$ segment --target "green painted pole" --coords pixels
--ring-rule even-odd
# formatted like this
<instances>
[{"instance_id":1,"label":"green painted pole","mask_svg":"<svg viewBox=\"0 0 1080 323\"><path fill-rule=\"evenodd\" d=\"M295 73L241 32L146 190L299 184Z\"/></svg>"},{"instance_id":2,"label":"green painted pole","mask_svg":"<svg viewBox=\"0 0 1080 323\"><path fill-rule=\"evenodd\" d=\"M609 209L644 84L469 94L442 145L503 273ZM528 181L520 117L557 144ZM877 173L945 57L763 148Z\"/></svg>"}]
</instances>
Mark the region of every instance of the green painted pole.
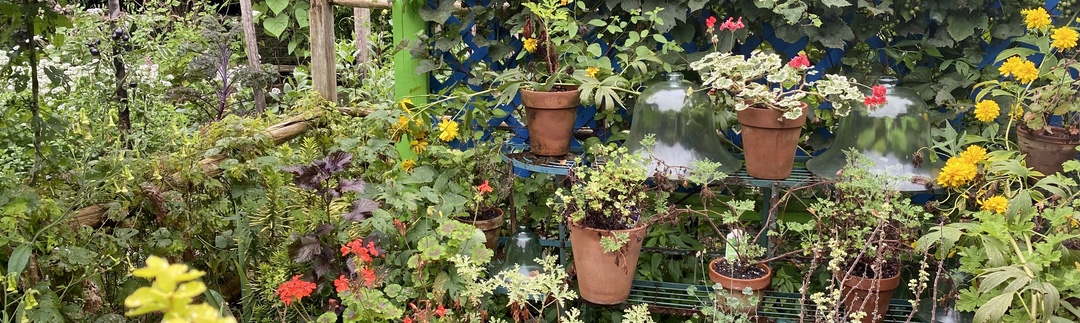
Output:
<instances>
[{"instance_id":1,"label":"green painted pole","mask_svg":"<svg viewBox=\"0 0 1080 323\"><path fill-rule=\"evenodd\" d=\"M395 69L394 73L395 79L395 98L399 100L411 96L413 103L419 105L427 102L425 95L429 94L429 73L416 74L418 63L407 50L401 50L394 56ZM417 41L419 32L426 31L427 24L418 14L419 6L425 2L418 0L394 0L392 10L393 35L395 44L401 44L404 40Z\"/></svg>"}]
</instances>

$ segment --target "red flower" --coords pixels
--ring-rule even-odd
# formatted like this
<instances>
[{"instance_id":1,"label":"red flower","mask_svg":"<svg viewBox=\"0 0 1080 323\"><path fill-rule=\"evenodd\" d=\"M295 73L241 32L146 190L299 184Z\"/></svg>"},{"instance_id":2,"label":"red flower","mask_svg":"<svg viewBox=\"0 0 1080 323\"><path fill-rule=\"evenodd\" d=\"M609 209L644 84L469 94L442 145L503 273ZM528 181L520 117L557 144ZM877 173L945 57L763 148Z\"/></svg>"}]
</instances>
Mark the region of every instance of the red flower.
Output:
<instances>
[{"instance_id":1,"label":"red flower","mask_svg":"<svg viewBox=\"0 0 1080 323\"><path fill-rule=\"evenodd\" d=\"M334 281L334 285L338 293L342 293L348 290L349 288L349 282L345 275L341 275Z\"/></svg>"},{"instance_id":2,"label":"red flower","mask_svg":"<svg viewBox=\"0 0 1080 323\"><path fill-rule=\"evenodd\" d=\"M371 287L372 287L376 280L376 276L373 269L365 268L360 270L360 273L364 281L365 286L370 288Z\"/></svg>"},{"instance_id":3,"label":"red flower","mask_svg":"<svg viewBox=\"0 0 1080 323\"><path fill-rule=\"evenodd\" d=\"M492 192L493 188L489 185L489 181L488 180L484 180L484 182L478 186L477 187L480 193L485 193Z\"/></svg>"},{"instance_id":4,"label":"red flower","mask_svg":"<svg viewBox=\"0 0 1080 323\"><path fill-rule=\"evenodd\" d=\"M446 310L441 304L440 304L436 310L435 311L436 314L440 317L441 317L445 316Z\"/></svg>"},{"instance_id":5,"label":"red flower","mask_svg":"<svg viewBox=\"0 0 1080 323\"><path fill-rule=\"evenodd\" d=\"M364 246L362 239L357 239L352 241L341 247L342 256L346 256L351 253L359 257L362 262L371 262L373 256L379 256L379 251L375 246L373 241L369 241L367 246Z\"/></svg>"},{"instance_id":6,"label":"red flower","mask_svg":"<svg viewBox=\"0 0 1080 323\"><path fill-rule=\"evenodd\" d=\"M410 317L406 317L403 321L403 323L412 323L413 321Z\"/></svg>"},{"instance_id":7,"label":"red flower","mask_svg":"<svg viewBox=\"0 0 1080 323\"><path fill-rule=\"evenodd\" d=\"M715 17L710 16L710 17L706 19L706 26L711 29L712 27L713 29L717 20Z\"/></svg>"},{"instance_id":8,"label":"red flower","mask_svg":"<svg viewBox=\"0 0 1080 323\"><path fill-rule=\"evenodd\" d=\"M864 105L871 107L882 105L886 103L886 97L885 97L887 89L882 85L876 85L872 87L872 95L864 98Z\"/></svg>"},{"instance_id":9,"label":"red flower","mask_svg":"<svg viewBox=\"0 0 1080 323\"><path fill-rule=\"evenodd\" d=\"M720 30L724 30L735 31L740 29L745 28L745 26L740 16L736 22L733 17L730 17L721 25Z\"/></svg>"},{"instance_id":10,"label":"red flower","mask_svg":"<svg viewBox=\"0 0 1080 323\"><path fill-rule=\"evenodd\" d=\"M310 295L316 287L316 284L309 282L300 280L301 275L295 275L291 280L281 284L277 290L277 293L282 301L288 306L295 300L299 301L301 299Z\"/></svg>"},{"instance_id":11,"label":"red flower","mask_svg":"<svg viewBox=\"0 0 1080 323\"><path fill-rule=\"evenodd\" d=\"M375 245L373 241L369 241L368 246L368 252L371 256L375 257L379 257L379 252Z\"/></svg>"},{"instance_id":12,"label":"red flower","mask_svg":"<svg viewBox=\"0 0 1080 323\"><path fill-rule=\"evenodd\" d=\"M886 94L887 88L883 85L873 85L872 90L873 96L878 97L884 97Z\"/></svg>"},{"instance_id":13,"label":"red flower","mask_svg":"<svg viewBox=\"0 0 1080 323\"><path fill-rule=\"evenodd\" d=\"M810 63L805 53L800 53L799 55L793 58L788 64L790 67L798 69L810 66Z\"/></svg>"}]
</instances>

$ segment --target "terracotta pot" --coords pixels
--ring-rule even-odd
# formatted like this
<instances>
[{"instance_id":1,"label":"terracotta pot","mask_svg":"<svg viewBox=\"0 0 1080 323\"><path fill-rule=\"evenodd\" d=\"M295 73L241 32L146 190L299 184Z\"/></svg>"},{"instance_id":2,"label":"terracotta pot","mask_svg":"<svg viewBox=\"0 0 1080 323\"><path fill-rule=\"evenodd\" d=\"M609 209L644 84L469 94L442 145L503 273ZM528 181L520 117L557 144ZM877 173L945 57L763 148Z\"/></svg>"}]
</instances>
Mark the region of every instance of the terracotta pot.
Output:
<instances>
[{"instance_id":1,"label":"terracotta pot","mask_svg":"<svg viewBox=\"0 0 1080 323\"><path fill-rule=\"evenodd\" d=\"M729 292L722 296L726 298L730 297L727 302L722 303L724 308L730 311L746 313L751 315L756 313L757 303L751 302L751 295L759 302L763 299L764 291L769 287L773 273L767 265L761 264L756 265L767 273L762 277L751 279L739 279L728 277L716 272L714 268L715 264L722 261L727 261L723 258L718 258L709 263L709 276L712 282L719 284ZM749 295L744 293L746 288L750 288L753 293ZM731 304L732 300L737 300L737 303ZM717 300L723 300L720 295Z\"/></svg>"},{"instance_id":2,"label":"terracotta pot","mask_svg":"<svg viewBox=\"0 0 1080 323\"><path fill-rule=\"evenodd\" d=\"M647 226L626 230L603 230L584 227L572 222L570 234L580 296L587 301L595 304L606 305L618 304L626 301L629 295L635 273L642 242L644 238ZM601 237L611 236L617 232L623 232L629 234L629 240L621 250L611 253L605 253L602 248L600 242Z\"/></svg>"},{"instance_id":3,"label":"terracotta pot","mask_svg":"<svg viewBox=\"0 0 1080 323\"><path fill-rule=\"evenodd\" d=\"M1025 159L1027 166L1046 175L1061 172L1063 162L1076 158L1077 151L1075 149L1080 142L1059 137L1045 135L1040 132L1034 131L1023 126L1017 126L1017 140L1020 151L1026 155ZM1065 129L1060 127L1047 127L1055 134L1064 134L1068 132Z\"/></svg>"},{"instance_id":4,"label":"terracotta pot","mask_svg":"<svg viewBox=\"0 0 1080 323\"><path fill-rule=\"evenodd\" d=\"M472 221L469 217L458 218L458 221L472 225L483 231L486 239L485 245L490 249L496 250L500 231L504 224L504 212L499 208L492 209L498 214L495 218L486 220Z\"/></svg>"},{"instance_id":5,"label":"terracotta pot","mask_svg":"<svg viewBox=\"0 0 1080 323\"><path fill-rule=\"evenodd\" d=\"M794 120L784 119L781 112L773 109L763 108L750 108L737 112L737 117L741 127L746 169L748 174L756 178L776 180L784 179L790 176L793 167L796 148L800 138L801 128L805 124L808 108L804 102L802 116Z\"/></svg>"},{"instance_id":6,"label":"terracotta pot","mask_svg":"<svg viewBox=\"0 0 1080 323\"><path fill-rule=\"evenodd\" d=\"M540 92L524 89L520 90L523 105L525 106L527 127L529 133L530 151L537 156L562 156L568 153L578 106L580 105L580 91L574 87L574 90L557 92Z\"/></svg>"},{"instance_id":7,"label":"terracotta pot","mask_svg":"<svg viewBox=\"0 0 1080 323\"><path fill-rule=\"evenodd\" d=\"M887 311L894 291L899 285L900 274L893 277L881 279L873 279L860 277L853 275L844 276L844 273L835 273L836 276L842 278L842 303L846 308L848 313L853 313L859 311L867 313L860 321L863 323L877 323L882 322ZM876 310L877 318L873 317Z\"/></svg>"}]
</instances>

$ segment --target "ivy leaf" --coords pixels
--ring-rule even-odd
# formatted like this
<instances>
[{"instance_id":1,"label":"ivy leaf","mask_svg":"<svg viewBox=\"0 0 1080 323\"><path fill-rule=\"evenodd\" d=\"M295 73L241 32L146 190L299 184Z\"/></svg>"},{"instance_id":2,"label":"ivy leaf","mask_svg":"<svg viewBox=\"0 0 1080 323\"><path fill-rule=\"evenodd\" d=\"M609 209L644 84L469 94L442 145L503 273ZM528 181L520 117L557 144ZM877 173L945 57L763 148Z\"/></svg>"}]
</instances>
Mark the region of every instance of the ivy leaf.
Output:
<instances>
[{"instance_id":1,"label":"ivy leaf","mask_svg":"<svg viewBox=\"0 0 1080 323\"><path fill-rule=\"evenodd\" d=\"M975 34L976 28L983 29L987 28L987 17L982 15L975 16L971 15L949 15L947 19L948 25L947 29L950 36L957 41L961 41Z\"/></svg>"},{"instance_id":2,"label":"ivy leaf","mask_svg":"<svg viewBox=\"0 0 1080 323\"><path fill-rule=\"evenodd\" d=\"M823 4L829 7L836 7L841 8L846 7L851 5L851 3L845 0L822 0L822 4Z\"/></svg>"},{"instance_id":3,"label":"ivy leaf","mask_svg":"<svg viewBox=\"0 0 1080 323\"><path fill-rule=\"evenodd\" d=\"M426 21L442 24L446 22L455 10L454 4L455 0L439 0L438 7L432 10L429 6L422 6L419 10L420 17Z\"/></svg>"},{"instance_id":4,"label":"ivy leaf","mask_svg":"<svg viewBox=\"0 0 1080 323\"><path fill-rule=\"evenodd\" d=\"M357 221L357 222L365 220L371 216L371 212L377 209L380 205L379 203L370 199L358 199L353 205L353 210L344 216L345 219L351 221Z\"/></svg>"},{"instance_id":5,"label":"ivy leaf","mask_svg":"<svg viewBox=\"0 0 1080 323\"><path fill-rule=\"evenodd\" d=\"M267 0L266 3L270 10L276 15L278 15L288 6L289 0Z\"/></svg>"},{"instance_id":6,"label":"ivy leaf","mask_svg":"<svg viewBox=\"0 0 1080 323\"><path fill-rule=\"evenodd\" d=\"M288 26L290 21L288 15L279 15L274 17L265 19L263 23L264 28L269 35L276 37L274 38L279 38Z\"/></svg>"}]
</instances>

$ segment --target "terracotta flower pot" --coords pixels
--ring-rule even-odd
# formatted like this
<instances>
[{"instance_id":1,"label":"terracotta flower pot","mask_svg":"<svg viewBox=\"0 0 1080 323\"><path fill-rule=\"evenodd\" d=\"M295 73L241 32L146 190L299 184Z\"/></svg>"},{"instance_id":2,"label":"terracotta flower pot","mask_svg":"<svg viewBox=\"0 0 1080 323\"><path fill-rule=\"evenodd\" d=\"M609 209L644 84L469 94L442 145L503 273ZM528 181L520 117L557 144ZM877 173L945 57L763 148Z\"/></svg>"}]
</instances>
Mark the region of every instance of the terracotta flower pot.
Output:
<instances>
[{"instance_id":1,"label":"terracotta flower pot","mask_svg":"<svg viewBox=\"0 0 1080 323\"><path fill-rule=\"evenodd\" d=\"M571 230L570 234L580 296L587 301L595 304L606 305L618 304L626 301L629 295L647 226L626 230L605 230L589 228L581 226L576 223L570 223ZM605 253L602 248L600 242L601 237L612 235L616 232L624 232L629 234L629 240L620 251Z\"/></svg>"},{"instance_id":2,"label":"terracotta flower pot","mask_svg":"<svg viewBox=\"0 0 1080 323\"><path fill-rule=\"evenodd\" d=\"M773 109L763 108L750 108L737 112L737 117L741 127L746 169L748 174L756 178L778 180L787 178L793 169L796 147L800 138L801 128L805 124L808 107L804 102L802 116L794 120L784 119L781 112Z\"/></svg>"},{"instance_id":3,"label":"terracotta flower pot","mask_svg":"<svg viewBox=\"0 0 1080 323\"><path fill-rule=\"evenodd\" d=\"M524 89L520 90L523 105L525 106L527 127L529 133L530 151L537 156L563 156L569 152L570 141L573 136L573 128L576 117L576 111L580 103L580 91L575 88L568 91L540 92Z\"/></svg>"},{"instance_id":4,"label":"terracotta flower pot","mask_svg":"<svg viewBox=\"0 0 1080 323\"><path fill-rule=\"evenodd\" d=\"M709 263L709 276L711 281L722 286L728 293L717 298L722 302L724 308L730 311L746 313L751 315L756 313L757 303L751 302L751 296L755 297L758 303L761 301L764 295L764 291L769 287L773 273L767 265L761 264L756 265L767 273L763 277L751 279L739 279L725 276L715 271L714 266L721 261L727 261L723 258L718 258ZM754 293L748 295L743 292L748 288ZM730 297L726 303L720 297ZM731 301L736 299L738 302L732 305Z\"/></svg>"},{"instance_id":5,"label":"terracotta flower pot","mask_svg":"<svg viewBox=\"0 0 1080 323\"><path fill-rule=\"evenodd\" d=\"M495 250L497 247L499 235L500 231L504 224L504 212L499 208L494 208L493 211L497 213L496 217L491 219L485 220L472 221L470 217L464 217L458 218L458 221L472 225L483 231L486 239L485 245L490 249Z\"/></svg>"},{"instance_id":6,"label":"terracotta flower pot","mask_svg":"<svg viewBox=\"0 0 1080 323\"><path fill-rule=\"evenodd\" d=\"M894 290L899 286L900 275L898 274L893 277L881 279L873 279L856 276L838 272L835 275L842 278L842 303L846 308L848 313L854 313L860 311L867 313L860 321L863 323L877 323L883 321L885 314L888 310ZM875 319L875 311L877 314Z\"/></svg>"},{"instance_id":7,"label":"terracotta flower pot","mask_svg":"<svg viewBox=\"0 0 1080 323\"><path fill-rule=\"evenodd\" d=\"M1076 148L1080 142L1056 136L1049 136L1022 126L1018 126L1016 130L1017 134L1017 140L1020 151L1026 155L1025 159L1027 166L1046 175L1056 173L1062 171L1062 163L1075 158L1077 153ZM1067 130L1060 127L1047 127L1055 134L1067 134Z\"/></svg>"}]
</instances>

